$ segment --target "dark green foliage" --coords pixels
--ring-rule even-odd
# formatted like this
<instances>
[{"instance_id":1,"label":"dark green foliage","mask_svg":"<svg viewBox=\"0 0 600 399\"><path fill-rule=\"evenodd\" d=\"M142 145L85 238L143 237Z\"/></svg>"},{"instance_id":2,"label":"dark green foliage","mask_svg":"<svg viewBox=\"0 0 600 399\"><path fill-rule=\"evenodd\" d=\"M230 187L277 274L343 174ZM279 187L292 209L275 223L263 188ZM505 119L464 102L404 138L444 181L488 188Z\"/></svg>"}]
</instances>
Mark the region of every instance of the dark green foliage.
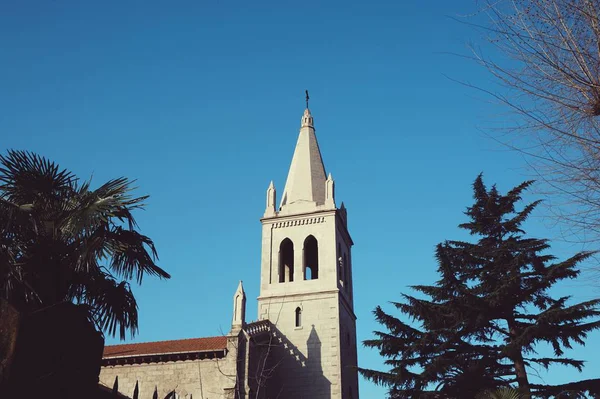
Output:
<instances>
[{"instance_id":1,"label":"dark green foliage","mask_svg":"<svg viewBox=\"0 0 600 399\"><path fill-rule=\"evenodd\" d=\"M479 393L512 385L517 386L523 397L554 397L564 388L574 389L578 393L599 394L597 385L600 380L586 381L569 386L551 386L530 384L526 373L527 367L539 365L546 368L554 364L568 365L581 370L585 362L565 357L563 352L575 343L583 345L588 332L600 328L599 311L600 299L571 305L567 304L569 297L553 298L547 290L561 280L576 278L579 273L576 266L590 256L590 252L582 252L562 262L545 253L549 246L547 240L527 238L521 226L539 202L534 202L517 211L515 205L532 182L525 182L502 196L495 187L487 190L480 175L473 184L475 204L467 209L468 222L459 226L478 238L477 242L447 241L437 246L436 253L440 278L433 286L412 286L421 296L402 295L404 301L391 303L411 321L407 323L377 307L373 313L387 331L375 331L375 338L364 342L367 347L377 348L390 368L389 372L361 369L361 373L368 379L389 387L390 398L473 398ZM536 344L547 342L554 348L554 356L541 357L536 354Z\"/></svg>"},{"instance_id":2,"label":"dark green foliage","mask_svg":"<svg viewBox=\"0 0 600 399\"><path fill-rule=\"evenodd\" d=\"M87 306L98 326L115 336L117 329L123 340L128 329L133 335L137 329L137 304L127 281L134 279L140 284L145 273L167 279L171 276L155 264L157 254L151 239L139 233L131 211L143 208L146 197L131 197L132 183L126 178L111 180L94 190L90 190L90 180L82 183L72 174L46 159L31 153L10 150L7 156L0 156L0 296L6 299L21 312L30 312L65 301L70 301Z\"/></svg>"}]
</instances>

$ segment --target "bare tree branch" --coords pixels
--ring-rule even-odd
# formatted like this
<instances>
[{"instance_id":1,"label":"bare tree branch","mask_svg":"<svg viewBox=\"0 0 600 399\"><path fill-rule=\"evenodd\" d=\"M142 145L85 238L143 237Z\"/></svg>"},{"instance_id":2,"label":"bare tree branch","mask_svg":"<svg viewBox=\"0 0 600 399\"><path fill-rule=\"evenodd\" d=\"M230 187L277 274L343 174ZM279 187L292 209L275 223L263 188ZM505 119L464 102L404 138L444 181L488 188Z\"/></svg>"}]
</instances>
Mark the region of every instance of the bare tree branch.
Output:
<instances>
[{"instance_id":1,"label":"bare tree branch","mask_svg":"<svg viewBox=\"0 0 600 399\"><path fill-rule=\"evenodd\" d=\"M508 145L524 154L530 166L541 182L542 192L551 196L551 214L564 228L563 234L570 240L588 245L598 243L600 236L600 17L600 0L483 0L480 12L488 17L487 25L470 24L482 31L489 42L503 57L502 63L484 55L480 49L472 48L471 58L487 69L500 85L498 89L485 89L467 84L484 92L511 110L517 117L514 125L499 129L513 135Z\"/></svg>"}]
</instances>

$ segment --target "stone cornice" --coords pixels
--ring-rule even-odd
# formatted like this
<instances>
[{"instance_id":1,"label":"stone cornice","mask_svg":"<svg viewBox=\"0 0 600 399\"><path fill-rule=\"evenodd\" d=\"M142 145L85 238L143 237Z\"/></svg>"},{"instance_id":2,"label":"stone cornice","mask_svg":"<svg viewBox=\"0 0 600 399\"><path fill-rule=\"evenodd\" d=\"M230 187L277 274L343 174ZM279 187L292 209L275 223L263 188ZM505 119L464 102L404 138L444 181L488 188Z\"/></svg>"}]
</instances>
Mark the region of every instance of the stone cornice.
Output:
<instances>
[{"instance_id":1,"label":"stone cornice","mask_svg":"<svg viewBox=\"0 0 600 399\"><path fill-rule=\"evenodd\" d=\"M309 217L298 219L295 218L283 221L278 221L273 223L273 228L280 228L296 226L304 225L308 225L320 223L325 223L325 216L312 216L314 217Z\"/></svg>"},{"instance_id":2,"label":"stone cornice","mask_svg":"<svg viewBox=\"0 0 600 399\"><path fill-rule=\"evenodd\" d=\"M318 296L321 294L336 294L342 298L343 305L355 321L357 319L356 315L355 315L345 294L339 289L331 289L333 290L316 291L306 292L290 293L278 294L263 296L259 296L257 299L258 301L272 299L279 299L292 298L299 296L310 299L310 296Z\"/></svg>"},{"instance_id":3,"label":"stone cornice","mask_svg":"<svg viewBox=\"0 0 600 399\"><path fill-rule=\"evenodd\" d=\"M129 356L119 356L104 358L103 357L101 365L102 367L132 364L153 363L159 363L171 361L201 360L208 359L217 359L225 357L227 352L224 348L219 350L199 351L181 352L173 353L153 354Z\"/></svg>"},{"instance_id":4,"label":"stone cornice","mask_svg":"<svg viewBox=\"0 0 600 399\"><path fill-rule=\"evenodd\" d=\"M280 215L264 217L259 220L264 224L275 224L281 222L316 218L334 215L338 209L326 209L312 212L295 214L284 215L278 216Z\"/></svg>"},{"instance_id":5,"label":"stone cornice","mask_svg":"<svg viewBox=\"0 0 600 399\"><path fill-rule=\"evenodd\" d=\"M286 298L292 298L297 296L301 296L305 297L313 295L317 296L321 294L337 294L341 291L338 289L331 289L329 290L313 291L309 291L292 293L288 293L276 294L261 296L257 297L257 300L275 299Z\"/></svg>"}]
</instances>

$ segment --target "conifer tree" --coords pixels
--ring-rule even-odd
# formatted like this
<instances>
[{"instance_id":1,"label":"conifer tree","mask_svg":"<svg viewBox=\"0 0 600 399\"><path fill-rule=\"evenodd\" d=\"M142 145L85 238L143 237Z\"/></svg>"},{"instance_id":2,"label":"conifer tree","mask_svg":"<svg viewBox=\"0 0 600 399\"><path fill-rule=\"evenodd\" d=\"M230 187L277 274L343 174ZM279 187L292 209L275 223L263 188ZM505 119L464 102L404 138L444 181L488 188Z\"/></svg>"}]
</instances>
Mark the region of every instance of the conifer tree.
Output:
<instances>
[{"instance_id":1,"label":"conifer tree","mask_svg":"<svg viewBox=\"0 0 600 399\"><path fill-rule=\"evenodd\" d=\"M515 205L532 182L526 181L502 196L495 187L487 189L480 174L473 184L475 203L465 211L470 221L458 226L479 239L475 242L447 241L438 245L436 251L440 279L433 285L412 286L421 296L402 295L404 301L391 303L411 321L386 313L379 305L374 311L376 319L388 331L375 331L375 338L364 342L365 346L378 349L392 370L387 372L359 369L366 378L388 387L390 398L474 398L479 392L515 385L523 398L536 397L542 398L561 397L568 391L572 397L583 397L586 392L593 397L600 397L600 379L553 385L533 383L528 374L532 367L541 366L547 369L554 364L568 365L582 371L585 362L565 356L564 351L574 344L584 345L587 333L600 328L600 299L570 305L568 296L554 298L548 290L561 280L577 278L578 264L591 256L591 252L581 252L561 262L546 252L550 247L547 239L526 238L522 225L537 205L539 200L516 211ZM539 343L549 343L553 349L552 356L540 356L535 349Z\"/></svg>"}]
</instances>

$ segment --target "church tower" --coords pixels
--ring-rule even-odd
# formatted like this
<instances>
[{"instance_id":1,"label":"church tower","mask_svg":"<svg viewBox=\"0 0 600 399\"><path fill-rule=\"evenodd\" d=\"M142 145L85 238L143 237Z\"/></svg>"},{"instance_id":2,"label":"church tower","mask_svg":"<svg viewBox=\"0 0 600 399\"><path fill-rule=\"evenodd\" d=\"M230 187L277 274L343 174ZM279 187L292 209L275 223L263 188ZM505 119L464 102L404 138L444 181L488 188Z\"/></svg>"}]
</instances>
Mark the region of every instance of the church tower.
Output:
<instances>
[{"instance_id":1,"label":"church tower","mask_svg":"<svg viewBox=\"0 0 600 399\"><path fill-rule=\"evenodd\" d=\"M316 136L313 118L307 106L302 117L300 131L279 208L276 208L276 190L272 181L267 190L266 209L262 220L261 280L258 315L261 320L268 319L274 324L288 356L278 364L277 376L280 384L281 398L358 398L356 334L356 317L353 310L352 260L351 253L352 241L347 228L347 214L344 205L336 206L333 177L326 174Z\"/></svg>"}]
</instances>

